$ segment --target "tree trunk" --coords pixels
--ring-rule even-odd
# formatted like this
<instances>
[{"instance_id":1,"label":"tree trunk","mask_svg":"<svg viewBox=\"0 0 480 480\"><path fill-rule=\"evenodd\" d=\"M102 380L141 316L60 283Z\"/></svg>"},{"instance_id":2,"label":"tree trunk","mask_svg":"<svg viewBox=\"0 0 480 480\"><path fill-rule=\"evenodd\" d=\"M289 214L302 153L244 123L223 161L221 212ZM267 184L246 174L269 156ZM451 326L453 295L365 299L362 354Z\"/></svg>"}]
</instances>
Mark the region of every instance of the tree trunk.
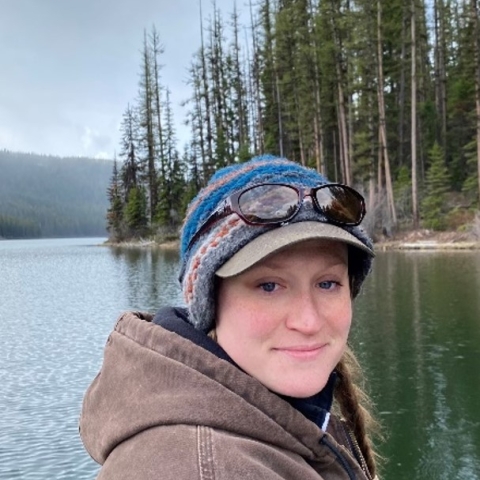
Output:
<instances>
[{"instance_id":1,"label":"tree trunk","mask_svg":"<svg viewBox=\"0 0 480 480\"><path fill-rule=\"evenodd\" d=\"M232 14L233 36L233 59L234 63L232 80L236 104L233 104L233 109L238 111L233 114L237 116L237 128L235 132L235 121L231 122L234 137L231 139L233 148L235 138L238 142L238 152L247 142L247 127L248 123L247 114L245 107L244 88L242 71L240 63L240 46L238 36L238 15L235 2L234 7L234 13ZM235 149L232 154L235 156Z\"/></svg>"},{"instance_id":2,"label":"tree trunk","mask_svg":"<svg viewBox=\"0 0 480 480\"><path fill-rule=\"evenodd\" d=\"M379 146L378 150L377 169L377 183L378 201L383 201L382 197L383 195L383 168L382 170L383 164L383 150L381 147L382 142L381 137L381 130L379 124L378 133L378 140Z\"/></svg>"},{"instance_id":3,"label":"tree trunk","mask_svg":"<svg viewBox=\"0 0 480 480\"><path fill-rule=\"evenodd\" d=\"M153 110L152 73L151 57L149 53L149 46L147 40L147 34L144 30L143 74L143 83L142 87L143 103L143 122L146 133L145 139L147 150L147 173L149 196L149 217L150 225L152 225L155 214L157 202L157 178L155 164L155 151L153 125L154 114Z\"/></svg>"},{"instance_id":4,"label":"tree trunk","mask_svg":"<svg viewBox=\"0 0 480 480\"><path fill-rule=\"evenodd\" d=\"M340 181L338 179L338 156L337 149L336 134L335 130L332 131L333 141L333 154L334 174L334 181L336 182Z\"/></svg>"},{"instance_id":5,"label":"tree trunk","mask_svg":"<svg viewBox=\"0 0 480 480\"><path fill-rule=\"evenodd\" d=\"M387 142L386 125L386 119L384 97L383 61L382 37L381 33L382 19L381 0L377 0L377 56L378 78L378 94L379 116L380 142L379 148L380 148L385 167L385 176L387 199L393 227L397 224L396 211L394 201L392 180L391 176Z\"/></svg>"},{"instance_id":6,"label":"tree trunk","mask_svg":"<svg viewBox=\"0 0 480 480\"><path fill-rule=\"evenodd\" d=\"M445 7L442 0L435 0L434 7L435 52L434 56L435 62L435 67L434 71L435 77L435 98L438 118L440 119L440 127L437 136L437 140L442 147L444 152L446 152L446 135L447 131L446 122L446 81L445 58Z\"/></svg>"},{"instance_id":7,"label":"tree trunk","mask_svg":"<svg viewBox=\"0 0 480 480\"><path fill-rule=\"evenodd\" d=\"M479 13L477 4L477 0L471 0L471 13L473 25L474 56L475 66L475 87L476 109L476 129L477 151L477 163L478 185L478 190L479 204L480 206L480 48L479 41L480 34L479 17Z\"/></svg>"},{"instance_id":8,"label":"tree trunk","mask_svg":"<svg viewBox=\"0 0 480 480\"><path fill-rule=\"evenodd\" d=\"M405 73L406 67L405 56L406 58L407 29L407 25L409 9L408 5L403 7L402 20L402 32L401 47L400 66L401 70L400 75L399 98L398 103L399 109L398 132L398 150L397 161L400 166L403 162L404 154L405 135L404 131L405 127L405 91L406 77Z\"/></svg>"},{"instance_id":9,"label":"tree trunk","mask_svg":"<svg viewBox=\"0 0 480 480\"><path fill-rule=\"evenodd\" d=\"M337 86L337 104L339 135L340 157L342 168L343 178L343 182L350 186L351 182L351 164L349 156L350 149L349 148L347 120L347 115L345 103L344 81L343 77L342 56L340 35L337 27L335 19L339 13L335 8L335 2L332 0L331 5L330 20L332 27L333 39L335 52L334 57Z\"/></svg>"},{"instance_id":10,"label":"tree trunk","mask_svg":"<svg viewBox=\"0 0 480 480\"><path fill-rule=\"evenodd\" d=\"M194 139L197 132L200 149L201 162L204 174L205 165L208 163L205 147L204 122L204 118L202 106L201 81L199 75L202 72L197 72L195 66L192 67L194 78L194 96L195 108L192 120L192 129L194 133ZM201 180L197 171L197 180ZM204 177L199 184L204 184Z\"/></svg>"},{"instance_id":11,"label":"tree trunk","mask_svg":"<svg viewBox=\"0 0 480 480\"><path fill-rule=\"evenodd\" d=\"M306 160L304 148L303 135L301 124L301 116L299 99L298 90L298 80L294 75L293 79L293 83L295 106L295 115L296 117L298 141L300 153L300 162L302 166L306 166Z\"/></svg>"},{"instance_id":12,"label":"tree trunk","mask_svg":"<svg viewBox=\"0 0 480 480\"><path fill-rule=\"evenodd\" d=\"M313 73L314 77L315 102L314 109L314 147L316 168L319 173L326 174L325 163L323 149L323 127L321 107L320 90L320 78L318 54L316 23L312 1L309 0L310 16L312 24L311 31L312 29L313 57L313 65L314 69Z\"/></svg>"},{"instance_id":13,"label":"tree trunk","mask_svg":"<svg viewBox=\"0 0 480 480\"><path fill-rule=\"evenodd\" d=\"M253 136L254 140L254 148L257 153L263 153L265 148L264 143L264 138L263 115L260 94L261 90L260 83L259 53L258 49L255 25L254 21L251 0L249 2L251 29L253 53L253 62L252 60L253 69L252 74L254 91L252 95L255 102L255 121L256 119L254 130L256 130Z\"/></svg>"},{"instance_id":14,"label":"tree trunk","mask_svg":"<svg viewBox=\"0 0 480 480\"><path fill-rule=\"evenodd\" d=\"M213 139L211 120L211 115L210 96L207 72L207 68L204 41L203 30L202 5L201 0L199 1L200 9L200 14L201 46L200 50L201 70L202 90L201 97L203 97L205 108L205 114L204 118L206 125L207 161L203 163L203 182L205 185L211 174L211 167L213 163L213 149L212 145Z\"/></svg>"},{"instance_id":15,"label":"tree trunk","mask_svg":"<svg viewBox=\"0 0 480 480\"><path fill-rule=\"evenodd\" d=\"M284 156L283 132L283 124L282 115L281 102L280 87L280 83L276 67L274 67L275 83L275 90L277 105L277 118L278 124L279 140L278 138L279 146L279 150L280 158Z\"/></svg>"},{"instance_id":16,"label":"tree trunk","mask_svg":"<svg viewBox=\"0 0 480 480\"><path fill-rule=\"evenodd\" d=\"M417 144L416 135L417 125L416 118L417 114L416 99L417 90L416 77L416 16L415 8L416 10L415 0L411 0L411 167L412 189L412 204L413 224L415 229L417 229L419 225L418 200L417 195Z\"/></svg>"},{"instance_id":17,"label":"tree trunk","mask_svg":"<svg viewBox=\"0 0 480 480\"><path fill-rule=\"evenodd\" d=\"M159 42L158 34L154 26L151 35L152 54L154 75L154 82L153 89L155 104L155 111L157 122L157 128L159 148L161 174L164 178L166 174L164 143L162 121L161 91L160 78L160 69L161 67L158 61L158 56L163 53L163 49Z\"/></svg>"}]
</instances>

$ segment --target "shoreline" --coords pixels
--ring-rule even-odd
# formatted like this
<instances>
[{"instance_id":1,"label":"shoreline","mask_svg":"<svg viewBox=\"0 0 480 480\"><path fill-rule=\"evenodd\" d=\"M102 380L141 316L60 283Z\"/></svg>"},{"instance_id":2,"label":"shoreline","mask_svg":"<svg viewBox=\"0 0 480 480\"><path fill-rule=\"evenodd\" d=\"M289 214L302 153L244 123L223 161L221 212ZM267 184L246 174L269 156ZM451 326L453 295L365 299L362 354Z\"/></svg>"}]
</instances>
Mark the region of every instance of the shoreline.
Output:
<instances>
[{"instance_id":1,"label":"shoreline","mask_svg":"<svg viewBox=\"0 0 480 480\"><path fill-rule=\"evenodd\" d=\"M158 248L168 250L178 250L180 245L180 240L171 240L164 242L159 243L154 240L148 239L139 239L137 240L133 240L118 242L113 242L109 240L105 241L101 246L124 248Z\"/></svg>"},{"instance_id":2,"label":"shoreline","mask_svg":"<svg viewBox=\"0 0 480 480\"><path fill-rule=\"evenodd\" d=\"M441 238L419 239L406 238L402 239L382 240L374 243L374 248L376 252L383 251L469 251L480 250L480 240L470 239L452 239L444 240ZM154 240L146 239L141 239L122 242L112 242L108 240L101 245L104 246L119 248L156 248L164 250L178 250L180 246L180 240L171 240L164 242L158 242Z\"/></svg>"},{"instance_id":3,"label":"shoreline","mask_svg":"<svg viewBox=\"0 0 480 480\"><path fill-rule=\"evenodd\" d=\"M437 241L420 241L414 242L393 241L389 242L380 242L374 244L375 251L465 251L480 250L480 241L441 242Z\"/></svg>"}]
</instances>

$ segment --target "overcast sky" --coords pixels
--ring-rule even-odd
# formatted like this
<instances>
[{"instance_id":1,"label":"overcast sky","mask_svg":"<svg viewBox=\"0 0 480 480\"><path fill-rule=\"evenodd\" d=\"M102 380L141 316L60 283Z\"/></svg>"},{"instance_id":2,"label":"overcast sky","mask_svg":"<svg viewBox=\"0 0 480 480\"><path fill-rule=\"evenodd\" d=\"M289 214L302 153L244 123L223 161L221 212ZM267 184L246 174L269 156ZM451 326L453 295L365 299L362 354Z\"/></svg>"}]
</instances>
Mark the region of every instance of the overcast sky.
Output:
<instances>
[{"instance_id":1,"label":"overcast sky","mask_svg":"<svg viewBox=\"0 0 480 480\"><path fill-rule=\"evenodd\" d=\"M137 95L143 31L154 23L166 50L161 61L165 65L162 71L163 83L170 88L178 134L182 142L187 141L188 133L181 125L185 116L180 103L190 96L190 89L186 84L187 70L193 55L200 45L199 0L0 0L0 149L66 156L112 157L119 144L118 127L127 104L134 102ZM224 17L229 16L233 10L234 0L215 0ZM202 0L205 20L213 9L211 0ZM237 9L246 17L246 0L237 0Z\"/></svg>"}]
</instances>

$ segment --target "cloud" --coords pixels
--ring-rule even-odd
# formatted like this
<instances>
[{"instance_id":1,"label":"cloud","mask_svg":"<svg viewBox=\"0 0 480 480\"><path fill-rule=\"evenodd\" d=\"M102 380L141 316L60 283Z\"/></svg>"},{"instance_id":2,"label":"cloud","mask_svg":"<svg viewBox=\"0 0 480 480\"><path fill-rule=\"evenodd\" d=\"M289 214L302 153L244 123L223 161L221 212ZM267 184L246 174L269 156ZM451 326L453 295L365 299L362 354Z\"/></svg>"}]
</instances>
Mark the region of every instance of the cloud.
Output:
<instances>
[{"instance_id":1,"label":"cloud","mask_svg":"<svg viewBox=\"0 0 480 480\"><path fill-rule=\"evenodd\" d=\"M198 3L191 0L84 0L80 2L55 0L0 0L2 6L0 18L0 57L2 61L2 76L0 80L0 148L65 156L94 156L107 154L111 158L120 140L118 124L127 105L137 101L143 30L155 24L166 52L162 55L162 83L170 89L179 148L189 139L189 129L183 125L186 109L179 105L191 95L191 89L185 82L192 55L200 47L200 27ZM234 0L217 0L216 5L222 10L225 20L233 9ZM206 26L212 7L211 3L205 0L202 5Z\"/></svg>"},{"instance_id":2,"label":"cloud","mask_svg":"<svg viewBox=\"0 0 480 480\"><path fill-rule=\"evenodd\" d=\"M104 151L100 151L102 152L98 152L94 157L94 158L99 159L111 159L112 157L113 156Z\"/></svg>"},{"instance_id":3,"label":"cloud","mask_svg":"<svg viewBox=\"0 0 480 480\"><path fill-rule=\"evenodd\" d=\"M10 150L14 150L15 146L18 142L14 133L6 128L7 127L0 127L0 148L5 148Z\"/></svg>"},{"instance_id":4,"label":"cloud","mask_svg":"<svg viewBox=\"0 0 480 480\"><path fill-rule=\"evenodd\" d=\"M88 126L85 126L82 134L80 140L83 150L82 154L86 156L92 156L96 158L111 158L112 155L107 153L108 150L112 151L112 140L110 136L102 134L97 130Z\"/></svg>"},{"instance_id":5,"label":"cloud","mask_svg":"<svg viewBox=\"0 0 480 480\"><path fill-rule=\"evenodd\" d=\"M89 127L85 127L85 129L84 133L81 138L82 145L85 151L89 149L92 142L92 132L90 128Z\"/></svg>"}]
</instances>

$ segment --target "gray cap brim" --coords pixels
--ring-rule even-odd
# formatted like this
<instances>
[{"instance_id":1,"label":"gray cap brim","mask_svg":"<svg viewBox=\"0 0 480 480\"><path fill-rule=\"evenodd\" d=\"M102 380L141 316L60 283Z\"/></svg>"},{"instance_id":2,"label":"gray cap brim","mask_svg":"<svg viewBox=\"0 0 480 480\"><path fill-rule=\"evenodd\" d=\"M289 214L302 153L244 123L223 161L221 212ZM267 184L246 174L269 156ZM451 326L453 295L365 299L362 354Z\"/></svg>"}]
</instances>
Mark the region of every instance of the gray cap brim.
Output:
<instances>
[{"instance_id":1,"label":"gray cap brim","mask_svg":"<svg viewBox=\"0 0 480 480\"><path fill-rule=\"evenodd\" d=\"M242 248L216 271L216 275L222 278L232 277L241 273L266 257L283 248L306 240L317 239L326 239L344 242L360 249L373 257L375 253L358 239L347 231L339 227L325 223L313 221L302 221L273 229L257 237Z\"/></svg>"}]
</instances>

